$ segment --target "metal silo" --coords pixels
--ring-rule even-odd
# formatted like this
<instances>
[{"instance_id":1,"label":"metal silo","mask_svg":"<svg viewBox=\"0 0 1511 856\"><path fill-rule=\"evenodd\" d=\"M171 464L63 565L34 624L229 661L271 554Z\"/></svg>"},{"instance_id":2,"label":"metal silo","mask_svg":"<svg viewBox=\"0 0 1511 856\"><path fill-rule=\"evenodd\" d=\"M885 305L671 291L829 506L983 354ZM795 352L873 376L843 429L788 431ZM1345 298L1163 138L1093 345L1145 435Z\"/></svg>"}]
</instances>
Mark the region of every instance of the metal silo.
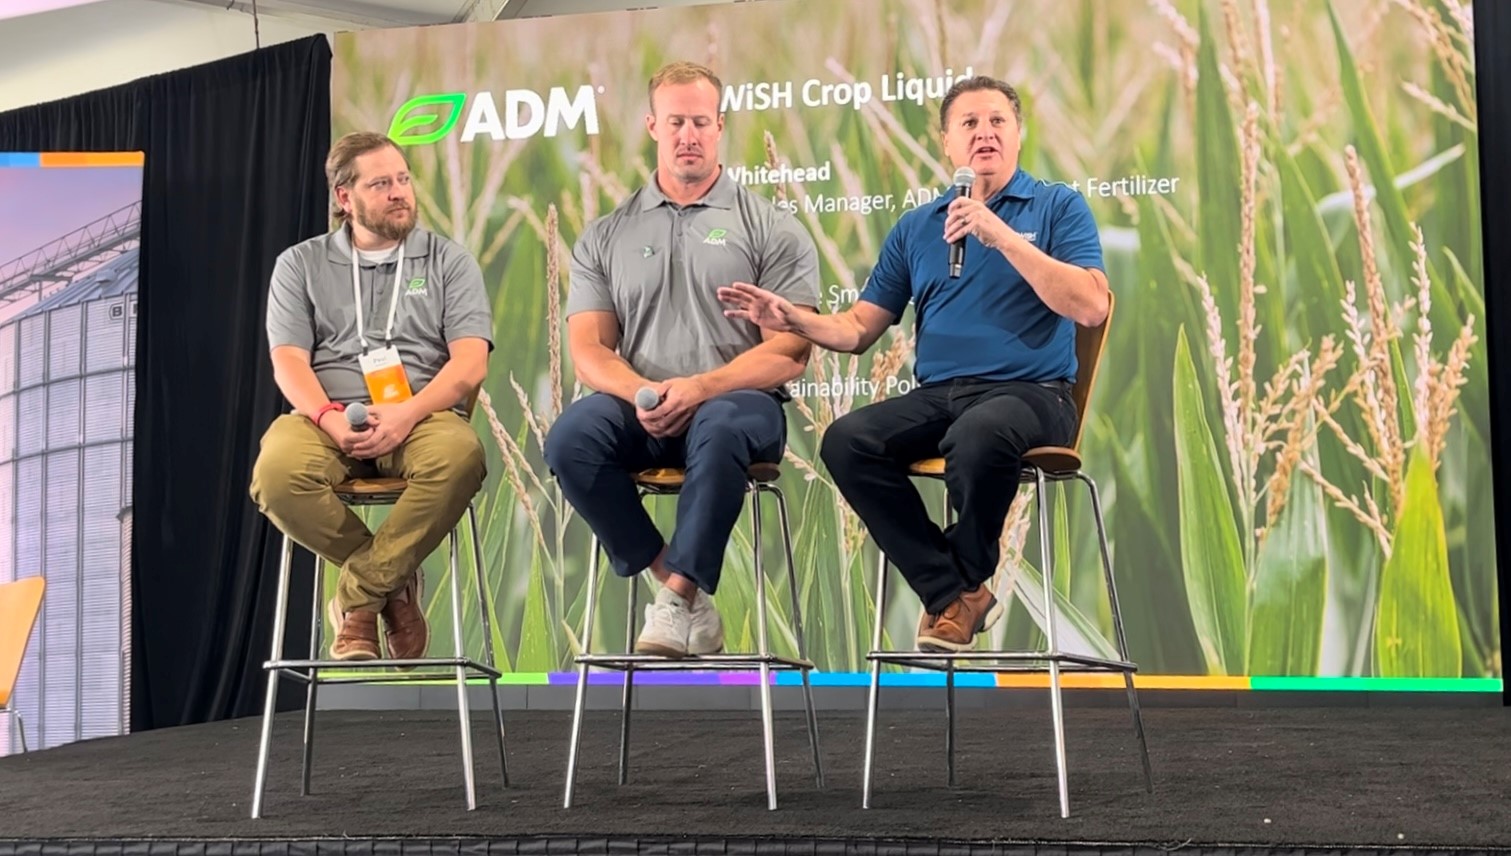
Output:
<instances>
[{"instance_id":1,"label":"metal silo","mask_svg":"<svg viewBox=\"0 0 1511 856\"><path fill-rule=\"evenodd\" d=\"M129 720L129 537L124 530L130 521L138 256L140 206L131 206L58 241L64 248L39 248L29 271L0 273L0 307L33 304L0 322L0 524L0 574L0 581L41 574L49 586L15 692L15 705L24 720L30 748L49 747L82 739L126 733Z\"/></svg>"}]
</instances>

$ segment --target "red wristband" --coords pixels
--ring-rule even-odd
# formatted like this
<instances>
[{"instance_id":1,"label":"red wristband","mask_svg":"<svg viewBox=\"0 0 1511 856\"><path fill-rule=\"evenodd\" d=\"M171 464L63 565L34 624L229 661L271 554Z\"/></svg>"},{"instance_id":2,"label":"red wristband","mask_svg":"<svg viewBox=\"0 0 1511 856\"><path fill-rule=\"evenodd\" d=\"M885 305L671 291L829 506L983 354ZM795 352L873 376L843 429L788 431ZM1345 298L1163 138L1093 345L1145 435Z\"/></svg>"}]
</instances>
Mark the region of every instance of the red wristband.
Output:
<instances>
[{"instance_id":1,"label":"red wristband","mask_svg":"<svg viewBox=\"0 0 1511 856\"><path fill-rule=\"evenodd\" d=\"M316 427L320 427L320 421L325 414L333 410L341 413L345 409L344 405L338 402L329 402L319 409L311 418Z\"/></svg>"}]
</instances>

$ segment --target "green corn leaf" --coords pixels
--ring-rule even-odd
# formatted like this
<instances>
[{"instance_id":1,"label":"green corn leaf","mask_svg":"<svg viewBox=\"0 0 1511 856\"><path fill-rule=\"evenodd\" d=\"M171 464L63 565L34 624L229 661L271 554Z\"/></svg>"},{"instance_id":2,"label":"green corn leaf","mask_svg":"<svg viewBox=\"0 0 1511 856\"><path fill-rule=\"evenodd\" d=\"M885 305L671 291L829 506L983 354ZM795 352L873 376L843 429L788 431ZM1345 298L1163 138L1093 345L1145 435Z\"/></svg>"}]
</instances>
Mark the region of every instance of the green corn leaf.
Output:
<instances>
[{"instance_id":1,"label":"green corn leaf","mask_svg":"<svg viewBox=\"0 0 1511 856\"><path fill-rule=\"evenodd\" d=\"M1110 543L1118 545L1114 574L1119 587L1119 599L1131 656L1148 672L1156 674L1198 674L1203 665L1181 575L1179 557L1169 540L1169 526L1156 520L1163 515L1159 505L1152 502L1148 489L1133 473L1128 463L1137 452L1126 451L1120 439L1107 443L1117 499L1107 504ZM1100 432L1117 438L1117 430L1107 418L1098 421Z\"/></svg>"},{"instance_id":2,"label":"green corn leaf","mask_svg":"<svg viewBox=\"0 0 1511 856\"><path fill-rule=\"evenodd\" d=\"M1444 251L1448 258L1453 275L1454 295L1462 306L1466 307L1468 313L1474 316L1477 321L1485 318L1485 306L1482 291L1454 253L1446 247Z\"/></svg>"},{"instance_id":3,"label":"green corn leaf","mask_svg":"<svg viewBox=\"0 0 1511 856\"><path fill-rule=\"evenodd\" d=\"M1054 494L1052 515L1054 578L1054 586L1058 595L1067 600L1071 600L1071 538L1069 524L1069 512L1067 506L1066 491L1061 487L1046 484L1046 490L1053 490Z\"/></svg>"},{"instance_id":4,"label":"green corn leaf","mask_svg":"<svg viewBox=\"0 0 1511 856\"><path fill-rule=\"evenodd\" d=\"M1241 674L1245 663L1246 619L1245 573L1235 515L1205 411L1203 398L1183 326L1178 334L1174 373L1174 418L1182 566L1192 617L1209 674Z\"/></svg>"},{"instance_id":5,"label":"green corn leaf","mask_svg":"<svg viewBox=\"0 0 1511 856\"><path fill-rule=\"evenodd\" d=\"M1275 164L1280 178L1286 249L1294 268L1294 287L1283 292L1286 302L1299 308L1294 315L1297 332L1302 340L1313 339L1311 325L1323 326L1318 321L1336 316L1344 295L1342 274L1329 235L1316 208L1316 199L1295 159L1289 155L1284 145L1270 146L1269 156Z\"/></svg>"},{"instance_id":6,"label":"green corn leaf","mask_svg":"<svg viewBox=\"0 0 1511 856\"><path fill-rule=\"evenodd\" d=\"M532 552L529 580L522 619L520 641L515 665L521 672L544 672L555 671L564 666L558 662L557 642L558 635L555 631L555 625L548 616L546 600L544 572L537 547Z\"/></svg>"},{"instance_id":7,"label":"green corn leaf","mask_svg":"<svg viewBox=\"0 0 1511 856\"><path fill-rule=\"evenodd\" d=\"M1094 620L1081 611L1056 589L1054 596L1054 613L1056 624L1057 646L1060 650L1108 659L1118 659L1116 645L1101 633ZM1044 578L1039 569L1026 560L1021 563L1016 580L1015 599L1039 629L1043 629L1047 622L1044 598ZM1042 636L1034 638L1034 649L1043 647L1044 642Z\"/></svg>"},{"instance_id":8,"label":"green corn leaf","mask_svg":"<svg viewBox=\"0 0 1511 856\"><path fill-rule=\"evenodd\" d=\"M1407 375L1400 339L1393 339L1389 345L1392 373L1397 392L1397 402L1403 439L1416 436L1416 415L1412 404L1413 386Z\"/></svg>"},{"instance_id":9,"label":"green corn leaf","mask_svg":"<svg viewBox=\"0 0 1511 856\"><path fill-rule=\"evenodd\" d=\"M1220 72L1216 40L1211 33L1205 4L1200 19L1200 45L1197 58L1198 76L1196 99L1196 138L1202 141L1197 154L1201 245L1200 262L1225 313L1231 314L1231 301L1225 301L1223 296L1237 294L1239 247L1241 232L1241 175L1236 166L1240 161L1236 127Z\"/></svg>"},{"instance_id":10,"label":"green corn leaf","mask_svg":"<svg viewBox=\"0 0 1511 856\"><path fill-rule=\"evenodd\" d=\"M1327 582L1328 558L1328 536L1325 500L1318 484L1296 471L1289 485L1287 502L1258 552L1250 618L1248 675L1314 675L1318 673ZM1316 464L1315 449L1308 457Z\"/></svg>"},{"instance_id":11,"label":"green corn leaf","mask_svg":"<svg viewBox=\"0 0 1511 856\"><path fill-rule=\"evenodd\" d=\"M1446 537L1436 478L1425 452L1419 447L1413 451L1407 472L1404 499L1394 533L1392 551L1383 568L1374 634L1374 651L1378 675L1386 677L1459 677L1462 673L1461 642L1453 591L1449 576Z\"/></svg>"}]
</instances>

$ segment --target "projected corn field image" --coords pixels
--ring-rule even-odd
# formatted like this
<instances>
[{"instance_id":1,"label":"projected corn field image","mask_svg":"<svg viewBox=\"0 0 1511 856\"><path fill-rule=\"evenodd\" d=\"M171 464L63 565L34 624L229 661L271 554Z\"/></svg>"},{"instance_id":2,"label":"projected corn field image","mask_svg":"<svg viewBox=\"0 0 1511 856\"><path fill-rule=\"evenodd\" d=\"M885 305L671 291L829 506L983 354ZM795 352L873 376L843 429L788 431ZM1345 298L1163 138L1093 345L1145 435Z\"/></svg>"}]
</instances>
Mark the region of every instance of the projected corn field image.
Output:
<instances>
[{"instance_id":1,"label":"projected corn field image","mask_svg":"<svg viewBox=\"0 0 1511 856\"><path fill-rule=\"evenodd\" d=\"M583 393L563 343L571 248L586 226L648 180L656 155L645 129L646 81L660 64L681 58L710 64L727 86L722 161L758 192L789 208L817 241L825 312L853 303L890 228L908 208L947 188L952 170L938 142L938 92L963 73L993 74L1019 87L1025 105L1024 169L1085 193L1100 224L1109 277L1118 300L1080 451L1101 488L1131 655L1146 675L1500 677L1472 28L1467 0L1148 0L842 0L769 2L342 35L336 42L334 131L387 130L406 141L424 223L475 253L492 290L496 348L474 422L489 452L489 478L477 501L495 614L491 644L513 672L562 672L581 648L591 532L564 502L541 458L542 438L566 404ZM874 613L876 549L817 459L818 440L837 417L912 384L912 313L861 357L817 351L794 391L782 485L792 506L800 600L811 656L826 671L864 671ZM1112 617L1098 565L1096 531L1084 492L1051 490L1054 584L1063 647L1111 656ZM1042 644L1042 567L1027 489L1007 517L996 587L1011 609L987 641L1016 648ZM752 650L756 633L750 520L734 532L717 598L731 650ZM774 511L763 517L774 645L791 653L795 637ZM627 584L605 573L594 649L624 645ZM889 646L911 646L920 605L896 579L885 620ZM427 564L436 639L450 636L444 555ZM675 501L657 499L653 514L669 536ZM942 512L942 488L924 483L925 500Z\"/></svg>"}]
</instances>

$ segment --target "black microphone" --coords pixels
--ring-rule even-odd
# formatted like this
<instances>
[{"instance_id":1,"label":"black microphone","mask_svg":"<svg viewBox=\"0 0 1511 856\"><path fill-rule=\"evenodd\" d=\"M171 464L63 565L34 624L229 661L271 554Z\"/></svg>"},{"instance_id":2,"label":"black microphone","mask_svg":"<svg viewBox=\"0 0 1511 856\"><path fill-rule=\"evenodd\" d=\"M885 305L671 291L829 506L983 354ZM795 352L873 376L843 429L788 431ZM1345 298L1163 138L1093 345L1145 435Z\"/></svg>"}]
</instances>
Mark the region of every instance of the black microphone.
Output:
<instances>
[{"instance_id":1,"label":"black microphone","mask_svg":"<svg viewBox=\"0 0 1511 856\"><path fill-rule=\"evenodd\" d=\"M357 401L345 409L345 414L351 429L355 432L369 431L367 407L362 403Z\"/></svg>"},{"instance_id":2,"label":"black microphone","mask_svg":"<svg viewBox=\"0 0 1511 856\"><path fill-rule=\"evenodd\" d=\"M949 277L953 279L960 277L964 262L965 250L965 235L951 243L949 259ZM954 174L953 183L958 195L969 199L976 177L974 171L969 167L960 167Z\"/></svg>"}]
</instances>

